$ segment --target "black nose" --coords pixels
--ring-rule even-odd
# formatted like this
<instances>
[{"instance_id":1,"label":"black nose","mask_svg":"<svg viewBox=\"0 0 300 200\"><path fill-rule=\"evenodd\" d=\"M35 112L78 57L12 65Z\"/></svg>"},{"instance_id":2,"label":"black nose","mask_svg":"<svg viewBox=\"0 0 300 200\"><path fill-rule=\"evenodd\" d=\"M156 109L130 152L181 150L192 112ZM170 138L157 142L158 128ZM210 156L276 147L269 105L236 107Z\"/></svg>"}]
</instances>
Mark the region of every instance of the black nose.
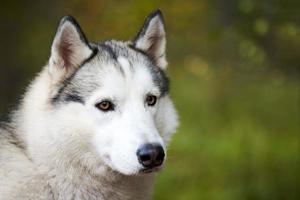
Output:
<instances>
[{"instance_id":1,"label":"black nose","mask_svg":"<svg viewBox=\"0 0 300 200\"><path fill-rule=\"evenodd\" d=\"M162 165L165 155L164 151L161 145L159 144L153 144L149 143L149 144L142 145L137 151L137 154L139 162L145 167L148 168L153 168Z\"/></svg>"}]
</instances>

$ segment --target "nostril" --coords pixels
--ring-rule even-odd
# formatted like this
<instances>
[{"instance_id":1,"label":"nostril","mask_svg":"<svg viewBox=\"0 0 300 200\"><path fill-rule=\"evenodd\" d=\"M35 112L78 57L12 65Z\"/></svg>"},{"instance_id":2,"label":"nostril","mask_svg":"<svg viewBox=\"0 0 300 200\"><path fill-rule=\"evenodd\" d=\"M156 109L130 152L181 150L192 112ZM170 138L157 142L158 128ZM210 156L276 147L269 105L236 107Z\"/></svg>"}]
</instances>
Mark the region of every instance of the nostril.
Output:
<instances>
[{"instance_id":1,"label":"nostril","mask_svg":"<svg viewBox=\"0 0 300 200\"><path fill-rule=\"evenodd\" d=\"M165 154L163 149L160 145L157 150L157 155L156 160L159 161L163 161L165 156Z\"/></svg>"},{"instance_id":2,"label":"nostril","mask_svg":"<svg viewBox=\"0 0 300 200\"><path fill-rule=\"evenodd\" d=\"M161 145L157 144L145 144L138 149L137 154L138 159L141 164L145 167L150 168L159 166L163 163L165 155L164 151Z\"/></svg>"},{"instance_id":3,"label":"nostril","mask_svg":"<svg viewBox=\"0 0 300 200\"><path fill-rule=\"evenodd\" d=\"M147 161L151 160L151 155L147 154L143 154L145 155L140 155L140 160L143 161Z\"/></svg>"},{"instance_id":4,"label":"nostril","mask_svg":"<svg viewBox=\"0 0 300 200\"><path fill-rule=\"evenodd\" d=\"M145 144L147 145L140 146L142 147L138 149L137 153L138 159L141 164L146 167L150 167L151 166L155 156L155 154L153 150L153 145L149 144Z\"/></svg>"}]
</instances>

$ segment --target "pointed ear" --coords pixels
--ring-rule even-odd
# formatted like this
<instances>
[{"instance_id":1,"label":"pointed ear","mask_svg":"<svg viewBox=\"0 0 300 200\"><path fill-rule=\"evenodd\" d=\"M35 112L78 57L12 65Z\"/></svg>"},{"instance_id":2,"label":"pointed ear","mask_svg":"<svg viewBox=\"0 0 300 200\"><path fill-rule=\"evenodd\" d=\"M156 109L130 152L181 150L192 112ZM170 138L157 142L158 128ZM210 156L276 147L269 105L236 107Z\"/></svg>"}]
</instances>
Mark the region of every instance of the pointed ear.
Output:
<instances>
[{"instance_id":1,"label":"pointed ear","mask_svg":"<svg viewBox=\"0 0 300 200\"><path fill-rule=\"evenodd\" d=\"M142 28L139 32L135 38L133 42L134 47L143 51L144 52L153 59L156 65L161 68L165 70L167 65L166 56L165 57L166 37L163 16L160 10L155 10L157 11L152 12L147 18Z\"/></svg>"},{"instance_id":2,"label":"pointed ear","mask_svg":"<svg viewBox=\"0 0 300 200\"><path fill-rule=\"evenodd\" d=\"M81 64L93 54L92 48L90 47L86 38L80 27L74 18L70 16L64 16L61 20L51 48L51 56L49 62L49 71L53 79L61 81L61 80L66 78L70 76Z\"/></svg>"}]
</instances>

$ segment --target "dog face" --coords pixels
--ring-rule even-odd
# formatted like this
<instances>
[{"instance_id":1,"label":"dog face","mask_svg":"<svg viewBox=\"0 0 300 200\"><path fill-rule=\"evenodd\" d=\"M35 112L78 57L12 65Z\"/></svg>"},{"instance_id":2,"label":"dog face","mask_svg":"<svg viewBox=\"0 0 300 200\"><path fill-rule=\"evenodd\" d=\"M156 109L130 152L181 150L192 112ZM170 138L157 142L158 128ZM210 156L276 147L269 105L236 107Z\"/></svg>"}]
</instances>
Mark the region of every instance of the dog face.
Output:
<instances>
[{"instance_id":1,"label":"dog face","mask_svg":"<svg viewBox=\"0 0 300 200\"><path fill-rule=\"evenodd\" d=\"M57 148L64 149L63 152L71 152L69 157L77 158L84 162L91 162L86 155L102 162L110 168L123 174L130 175L142 172L151 172L161 168L165 159L166 149L169 140L177 125L177 115L168 94L169 90L169 82L165 72L166 68L165 51L166 40L163 19L160 10L150 14L141 30L132 42L108 41L101 43L89 43L75 20L70 17L63 18L60 24L53 43L49 65L49 71L53 87L51 101L54 109L52 119L56 129L49 127L54 133L51 137L60 141Z\"/></svg>"}]
</instances>

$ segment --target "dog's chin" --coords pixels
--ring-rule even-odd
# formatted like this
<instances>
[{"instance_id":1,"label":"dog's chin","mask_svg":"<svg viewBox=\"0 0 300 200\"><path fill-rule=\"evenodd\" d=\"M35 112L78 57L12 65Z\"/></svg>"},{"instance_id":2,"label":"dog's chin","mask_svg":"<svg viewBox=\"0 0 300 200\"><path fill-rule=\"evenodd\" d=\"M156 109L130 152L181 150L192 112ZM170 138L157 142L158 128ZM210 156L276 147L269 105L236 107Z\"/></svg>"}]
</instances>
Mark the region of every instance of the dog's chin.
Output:
<instances>
[{"instance_id":1,"label":"dog's chin","mask_svg":"<svg viewBox=\"0 0 300 200\"><path fill-rule=\"evenodd\" d=\"M113 168L111 169L119 174L126 176L141 176L150 174L154 174L162 170L163 166L159 166L161 167L149 168L144 168L142 167L138 169L130 170L126 169L125 171L125 169L121 170L122 169L115 169Z\"/></svg>"},{"instance_id":2,"label":"dog's chin","mask_svg":"<svg viewBox=\"0 0 300 200\"><path fill-rule=\"evenodd\" d=\"M139 174L147 174L156 173L162 170L163 168L163 166L158 166L160 167L150 168L151 169L147 168L141 169L139 172Z\"/></svg>"}]
</instances>

